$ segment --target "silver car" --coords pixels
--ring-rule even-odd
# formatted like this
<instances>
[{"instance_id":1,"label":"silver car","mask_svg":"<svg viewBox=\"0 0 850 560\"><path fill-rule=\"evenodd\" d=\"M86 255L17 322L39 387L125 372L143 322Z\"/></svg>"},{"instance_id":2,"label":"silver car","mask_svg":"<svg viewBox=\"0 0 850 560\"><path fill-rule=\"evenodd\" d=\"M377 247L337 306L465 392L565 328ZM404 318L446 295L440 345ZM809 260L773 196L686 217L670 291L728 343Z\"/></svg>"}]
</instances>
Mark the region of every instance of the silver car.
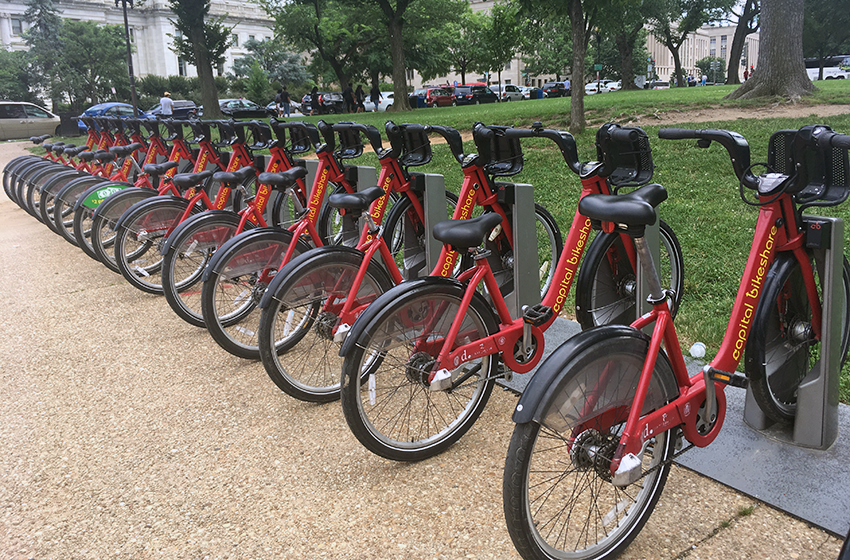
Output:
<instances>
[{"instance_id":1,"label":"silver car","mask_svg":"<svg viewBox=\"0 0 850 560\"><path fill-rule=\"evenodd\" d=\"M20 139L43 135L59 135L60 118L56 115L39 106L25 102L0 101L0 140Z\"/></svg>"}]
</instances>

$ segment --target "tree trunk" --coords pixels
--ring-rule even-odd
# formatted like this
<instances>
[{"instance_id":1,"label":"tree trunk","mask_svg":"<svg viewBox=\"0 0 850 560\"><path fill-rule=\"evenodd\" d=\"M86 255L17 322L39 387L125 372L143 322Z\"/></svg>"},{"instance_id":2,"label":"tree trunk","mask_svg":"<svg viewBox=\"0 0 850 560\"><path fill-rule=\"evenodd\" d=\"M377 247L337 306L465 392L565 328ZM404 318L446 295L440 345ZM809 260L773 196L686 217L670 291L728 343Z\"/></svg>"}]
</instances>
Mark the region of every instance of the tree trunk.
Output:
<instances>
[{"instance_id":1,"label":"tree trunk","mask_svg":"<svg viewBox=\"0 0 850 560\"><path fill-rule=\"evenodd\" d=\"M201 94L201 100L204 110L204 118L212 120L224 118L220 110L217 90L210 60L207 52L203 20L199 18L193 21L189 38L193 45L196 66Z\"/></svg>"},{"instance_id":2,"label":"tree trunk","mask_svg":"<svg viewBox=\"0 0 850 560\"><path fill-rule=\"evenodd\" d=\"M737 24L729 55L730 56L727 71L727 84L741 84L738 70L746 39L748 35L753 33L759 28L754 19L759 14L758 0L747 0L742 13Z\"/></svg>"},{"instance_id":3,"label":"tree trunk","mask_svg":"<svg viewBox=\"0 0 850 560\"><path fill-rule=\"evenodd\" d=\"M397 101L392 104L392 111L408 111L412 109L406 101L408 98L407 75L402 32L402 20L400 15L396 15L390 19L389 26L391 55L393 66L393 84L394 98Z\"/></svg>"},{"instance_id":4,"label":"tree trunk","mask_svg":"<svg viewBox=\"0 0 850 560\"><path fill-rule=\"evenodd\" d=\"M745 99L769 96L778 96L794 99L811 92L815 89L807 74L803 57L802 39L804 6L799 0L763 0L761 8L761 30L758 62L753 75L740 87L725 97L729 99Z\"/></svg>"},{"instance_id":5,"label":"tree trunk","mask_svg":"<svg viewBox=\"0 0 850 560\"><path fill-rule=\"evenodd\" d=\"M586 124L584 109L585 60L587 45L587 30L581 0L570 0L570 16L573 48L571 88L572 92L570 104L570 132L575 135L579 134L584 131Z\"/></svg>"},{"instance_id":6,"label":"tree trunk","mask_svg":"<svg viewBox=\"0 0 850 560\"><path fill-rule=\"evenodd\" d=\"M622 90L636 90L638 88L634 81L635 76L632 62L632 58L634 51L634 37L623 28L615 36L615 40L620 57L621 77Z\"/></svg>"}]
</instances>

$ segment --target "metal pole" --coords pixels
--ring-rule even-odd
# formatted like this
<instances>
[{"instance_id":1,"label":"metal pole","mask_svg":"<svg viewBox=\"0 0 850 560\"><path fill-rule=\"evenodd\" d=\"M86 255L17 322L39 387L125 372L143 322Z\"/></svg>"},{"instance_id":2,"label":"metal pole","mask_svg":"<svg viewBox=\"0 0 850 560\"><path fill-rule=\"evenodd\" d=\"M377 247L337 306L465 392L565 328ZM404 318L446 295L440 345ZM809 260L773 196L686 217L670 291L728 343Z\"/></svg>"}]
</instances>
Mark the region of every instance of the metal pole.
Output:
<instances>
[{"instance_id":1,"label":"metal pole","mask_svg":"<svg viewBox=\"0 0 850 560\"><path fill-rule=\"evenodd\" d=\"M127 10L127 0L121 0L123 9L123 13L125 32L125 38L129 76L131 95L131 99L135 117L139 116L134 75L133 63L131 53L131 47L129 35L129 30Z\"/></svg>"}]
</instances>

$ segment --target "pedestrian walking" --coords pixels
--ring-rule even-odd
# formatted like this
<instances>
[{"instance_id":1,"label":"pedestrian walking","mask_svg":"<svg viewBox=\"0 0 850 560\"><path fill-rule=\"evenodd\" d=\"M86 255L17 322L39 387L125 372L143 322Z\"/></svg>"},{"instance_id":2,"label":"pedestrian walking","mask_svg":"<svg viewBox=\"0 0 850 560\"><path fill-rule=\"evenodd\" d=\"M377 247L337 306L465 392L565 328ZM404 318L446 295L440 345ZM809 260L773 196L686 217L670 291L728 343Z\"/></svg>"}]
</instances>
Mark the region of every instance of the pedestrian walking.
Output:
<instances>
[{"instance_id":1,"label":"pedestrian walking","mask_svg":"<svg viewBox=\"0 0 850 560\"><path fill-rule=\"evenodd\" d=\"M284 86L280 93L280 103L282 107L283 112L283 116L286 118L290 117L291 105L291 98L286 86Z\"/></svg>"},{"instance_id":2,"label":"pedestrian walking","mask_svg":"<svg viewBox=\"0 0 850 560\"><path fill-rule=\"evenodd\" d=\"M311 116L320 114L319 98L318 91L315 85L310 92L310 104L311 110L310 114Z\"/></svg>"},{"instance_id":3,"label":"pedestrian walking","mask_svg":"<svg viewBox=\"0 0 850 560\"><path fill-rule=\"evenodd\" d=\"M703 74L701 78L701 85L704 86L706 85L707 81L707 75Z\"/></svg>"},{"instance_id":4,"label":"pedestrian walking","mask_svg":"<svg viewBox=\"0 0 850 560\"><path fill-rule=\"evenodd\" d=\"M365 112L365 94L362 88L362 85L359 84L354 94L356 103L356 113L360 113Z\"/></svg>"},{"instance_id":5,"label":"pedestrian walking","mask_svg":"<svg viewBox=\"0 0 850 560\"><path fill-rule=\"evenodd\" d=\"M283 90L279 89L274 99L275 104L276 116L280 117L282 115L281 96Z\"/></svg>"},{"instance_id":6,"label":"pedestrian walking","mask_svg":"<svg viewBox=\"0 0 850 560\"><path fill-rule=\"evenodd\" d=\"M743 78L745 82L747 81L749 74L748 70L746 67L743 74Z\"/></svg>"},{"instance_id":7,"label":"pedestrian walking","mask_svg":"<svg viewBox=\"0 0 850 560\"><path fill-rule=\"evenodd\" d=\"M374 106L374 111L377 112L379 107L380 99L380 91L376 83L372 88L370 92L370 99Z\"/></svg>"},{"instance_id":8,"label":"pedestrian walking","mask_svg":"<svg viewBox=\"0 0 850 560\"><path fill-rule=\"evenodd\" d=\"M344 104L344 111L347 113L352 113L355 105L354 95L352 85L353 84L349 83L342 93Z\"/></svg>"},{"instance_id":9,"label":"pedestrian walking","mask_svg":"<svg viewBox=\"0 0 850 560\"><path fill-rule=\"evenodd\" d=\"M170 92L165 91L162 98L160 99L161 113L162 117L171 117L173 114L173 103Z\"/></svg>"}]
</instances>

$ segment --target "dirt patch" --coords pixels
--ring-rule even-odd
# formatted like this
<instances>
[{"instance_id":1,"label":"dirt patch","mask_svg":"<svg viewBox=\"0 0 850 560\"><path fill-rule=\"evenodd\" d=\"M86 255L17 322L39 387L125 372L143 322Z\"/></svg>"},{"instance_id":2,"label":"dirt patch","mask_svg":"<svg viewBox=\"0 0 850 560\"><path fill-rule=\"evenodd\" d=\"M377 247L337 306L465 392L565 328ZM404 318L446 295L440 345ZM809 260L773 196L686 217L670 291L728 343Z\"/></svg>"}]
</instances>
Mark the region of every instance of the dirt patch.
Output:
<instances>
[{"instance_id":1,"label":"dirt patch","mask_svg":"<svg viewBox=\"0 0 850 560\"><path fill-rule=\"evenodd\" d=\"M833 116L850 113L850 105L809 105L790 103L778 103L762 107L744 108L717 107L695 110L681 110L659 111L649 115L630 117L621 124L650 125L663 125L679 123L692 123L714 121L728 121L740 119L787 118L799 118L811 116L822 117Z\"/></svg>"}]
</instances>

